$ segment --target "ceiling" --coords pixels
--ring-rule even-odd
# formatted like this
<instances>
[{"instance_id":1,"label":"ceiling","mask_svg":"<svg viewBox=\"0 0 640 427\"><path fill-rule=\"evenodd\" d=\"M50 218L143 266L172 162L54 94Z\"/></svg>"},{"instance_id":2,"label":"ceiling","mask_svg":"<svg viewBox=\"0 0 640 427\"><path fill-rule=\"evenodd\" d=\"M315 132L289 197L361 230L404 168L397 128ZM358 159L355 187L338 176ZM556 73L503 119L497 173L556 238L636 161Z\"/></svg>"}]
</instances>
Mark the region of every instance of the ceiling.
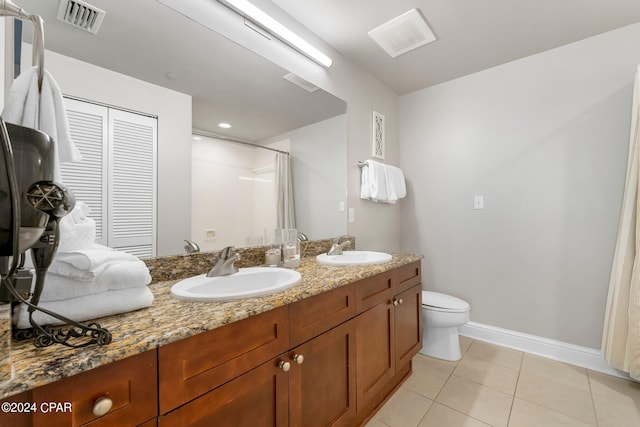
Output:
<instances>
[{"instance_id":1,"label":"ceiling","mask_svg":"<svg viewBox=\"0 0 640 427\"><path fill-rule=\"evenodd\" d=\"M283 79L289 72L283 69L201 25L194 22L154 0L86 0L86 2L107 12L99 33L95 35L76 29L56 19L59 0L14 0L17 4L29 13L41 15L45 22L45 45L47 49L192 96L193 128L228 137L255 142L346 112L345 102L321 90L310 93ZM25 40L30 40L32 25L24 24ZM221 121L233 124L232 129L222 129L217 126ZM166 73L175 73L180 77L176 80L168 79Z\"/></svg>"},{"instance_id":2,"label":"ceiling","mask_svg":"<svg viewBox=\"0 0 640 427\"><path fill-rule=\"evenodd\" d=\"M400 95L404 94L640 21L640 0L306 0L271 0L278 6ZM46 45L48 49L190 95L193 99L193 127L218 134L250 141L258 141L345 112L345 103L322 90L310 94L282 79L286 71L168 8L155 0L87 0L91 4L108 12L98 35L92 35L66 25L55 19L59 0L14 0L31 14L40 14L45 20ZM368 31L413 8L418 8L437 37L437 41L392 59L368 37ZM232 123L233 129L223 130L216 126L221 121ZM167 79L166 73L178 74L178 80Z\"/></svg>"},{"instance_id":3,"label":"ceiling","mask_svg":"<svg viewBox=\"0 0 640 427\"><path fill-rule=\"evenodd\" d=\"M375 0L272 0L280 7L347 57L357 63L399 95L411 92L573 42L640 21L640 1L636 0ZM437 37L437 41L392 59L366 34L371 30L413 8L418 8Z\"/></svg>"}]
</instances>

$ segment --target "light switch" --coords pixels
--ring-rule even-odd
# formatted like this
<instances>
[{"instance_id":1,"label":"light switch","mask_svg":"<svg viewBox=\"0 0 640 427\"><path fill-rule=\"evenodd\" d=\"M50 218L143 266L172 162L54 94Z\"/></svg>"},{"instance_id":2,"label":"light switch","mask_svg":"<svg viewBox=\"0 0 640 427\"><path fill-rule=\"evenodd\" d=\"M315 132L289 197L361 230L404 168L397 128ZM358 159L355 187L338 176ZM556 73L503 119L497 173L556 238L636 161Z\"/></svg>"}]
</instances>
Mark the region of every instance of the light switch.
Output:
<instances>
[{"instance_id":1,"label":"light switch","mask_svg":"<svg viewBox=\"0 0 640 427\"><path fill-rule=\"evenodd\" d=\"M345 210L345 203L346 202L343 201L339 202L339 210L340 212L344 212Z\"/></svg>"},{"instance_id":2,"label":"light switch","mask_svg":"<svg viewBox=\"0 0 640 427\"><path fill-rule=\"evenodd\" d=\"M474 209L484 209L484 205L483 196L481 195L476 195L474 198Z\"/></svg>"}]
</instances>

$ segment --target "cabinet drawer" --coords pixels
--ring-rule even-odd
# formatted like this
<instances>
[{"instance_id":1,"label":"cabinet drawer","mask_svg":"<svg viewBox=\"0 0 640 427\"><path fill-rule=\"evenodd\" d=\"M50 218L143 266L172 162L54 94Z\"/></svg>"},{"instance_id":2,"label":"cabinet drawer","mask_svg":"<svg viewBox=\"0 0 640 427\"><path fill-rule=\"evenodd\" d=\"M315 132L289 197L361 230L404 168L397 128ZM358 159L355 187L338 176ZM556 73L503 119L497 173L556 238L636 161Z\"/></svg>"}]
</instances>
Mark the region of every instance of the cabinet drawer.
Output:
<instances>
[{"instance_id":1,"label":"cabinet drawer","mask_svg":"<svg viewBox=\"0 0 640 427\"><path fill-rule=\"evenodd\" d=\"M163 414L217 387L285 351L289 348L289 315L288 306L284 306L174 343L159 348L159 375L160 413Z\"/></svg>"},{"instance_id":2,"label":"cabinet drawer","mask_svg":"<svg viewBox=\"0 0 640 427\"><path fill-rule=\"evenodd\" d=\"M294 303L290 306L290 346L296 346L342 323L355 316L355 291L354 284L350 284Z\"/></svg>"},{"instance_id":3,"label":"cabinet drawer","mask_svg":"<svg viewBox=\"0 0 640 427\"><path fill-rule=\"evenodd\" d=\"M92 426L137 426L157 416L157 366L156 349L70 377L48 385L37 388L32 391L32 398L39 410L33 414L33 426L80 426L90 422ZM92 413L95 402L102 397L112 400L111 409L103 416L98 417ZM47 412L40 410L40 404L52 402L62 405ZM70 403L71 410L67 410L66 403Z\"/></svg>"},{"instance_id":4,"label":"cabinet drawer","mask_svg":"<svg viewBox=\"0 0 640 427\"><path fill-rule=\"evenodd\" d=\"M391 301L393 294L393 271L389 271L378 274L374 276L363 279L355 283L356 295L356 310L358 314L378 304Z\"/></svg>"},{"instance_id":5,"label":"cabinet drawer","mask_svg":"<svg viewBox=\"0 0 640 427\"><path fill-rule=\"evenodd\" d=\"M421 283L421 261L417 261L400 267L393 271L394 293L400 293L416 285Z\"/></svg>"}]
</instances>

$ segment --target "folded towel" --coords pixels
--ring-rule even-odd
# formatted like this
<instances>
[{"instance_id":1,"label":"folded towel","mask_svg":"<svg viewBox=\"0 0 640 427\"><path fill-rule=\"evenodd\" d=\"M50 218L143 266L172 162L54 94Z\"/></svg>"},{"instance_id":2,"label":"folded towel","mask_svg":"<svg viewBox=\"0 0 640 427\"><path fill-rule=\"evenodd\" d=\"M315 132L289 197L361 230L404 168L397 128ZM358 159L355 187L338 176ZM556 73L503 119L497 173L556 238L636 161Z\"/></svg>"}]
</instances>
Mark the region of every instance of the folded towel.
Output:
<instances>
[{"instance_id":1,"label":"folded towel","mask_svg":"<svg viewBox=\"0 0 640 427\"><path fill-rule=\"evenodd\" d=\"M391 203L396 203L398 199L406 197L406 186L403 173L400 168L371 160L367 160L361 167L361 198L376 202Z\"/></svg>"},{"instance_id":2,"label":"folded towel","mask_svg":"<svg viewBox=\"0 0 640 427\"><path fill-rule=\"evenodd\" d=\"M96 225L94 220L86 215L91 211L84 202L78 202L71 213L62 218L59 223L60 237L59 241L58 252L70 252L89 248L95 243L96 235Z\"/></svg>"},{"instance_id":3,"label":"folded towel","mask_svg":"<svg viewBox=\"0 0 640 427\"><path fill-rule=\"evenodd\" d=\"M56 156L54 162L54 180L60 181L60 162L76 162L81 160L81 156L70 136L67 118L61 91L57 84L48 71L44 70L42 86L42 91L38 92L38 69L34 67L22 72L13 83L2 116L5 121L40 130L54 139L54 152Z\"/></svg>"},{"instance_id":4,"label":"folded towel","mask_svg":"<svg viewBox=\"0 0 640 427\"><path fill-rule=\"evenodd\" d=\"M86 282L96 281L100 283L105 283L111 287L124 288L145 285L149 284L151 280L149 269L143 261L138 259L134 260L118 260L106 262L93 270L86 270L80 269L68 263L57 260L53 261L47 272L73 279L77 281Z\"/></svg>"},{"instance_id":5,"label":"folded towel","mask_svg":"<svg viewBox=\"0 0 640 427\"><path fill-rule=\"evenodd\" d=\"M399 199L406 197L406 186L404 177L403 173L401 169L395 166L389 165L384 165L385 171L386 184L387 192L387 201L391 203L395 203Z\"/></svg>"},{"instance_id":6,"label":"folded towel","mask_svg":"<svg viewBox=\"0 0 640 427\"><path fill-rule=\"evenodd\" d=\"M79 322L95 319L106 316L128 312L151 306L154 298L149 288L145 286L129 289L110 291L60 301L42 302L39 306ZM15 307L13 319L18 328L30 328L28 307L21 303ZM64 323L57 319L36 310L33 317L40 325L49 324L56 325Z\"/></svg>"},{"instance_id":7,"label":"folded towel","mask_svg":"<svg viewBox=\"0 0 640 427\"><path fill-rule=\"evenodd\" d=\"M94 244L90 247L85 249L68 252L58 252L55 257L55 260L73 265L75 267L82 270L95 270L108 262L117 261L138 261L139 259L133 255L98 244Z\"/></svg>"},{"instance_id":8,"label":"folded towel","mask_svg":"<svg viewBox=\"0 0 640 427\"><path fill-rule=\"evenodd\" d=\"M48 272L45 278L45 284L40 298L40 302L60 301L104 292L109 290L107 284L94 281L88 281L80 280Z\"/></svg>"},{"instance_id":9,"label":"folded towel","mask_svg":"<svg viewBox=\"0 0 640 427\"><path fill-rule=\"evenodd\" d=\"M133 261L125 261L109 262L97 273L96 282L106 286L108 290L115 290L148 285L152 279L148 268L144 262L139 260Z\"/></svg>"},{"instance_id":10,"label":"folded towel","mask_svg":"<svg viewBox=\"0 0 640 427\"><path fill-rule=\"evenodd\" d=\"M56 301L93 294L106 291L126 289L145 286L151 282L151 277L145 262L138 261L116 261L107 263L97 271L86 271L77 269L69 264L54 261L48 271L40 301ZM62 272L67 274L58 274Z\"/></svg>"},{"instance_id":11,"label":"folded towel","mask_svg":"<svg viewBox=\"0 0 640 427\"><path fill-rule=\"evenodd\" d=\"M385 201L387 198L387 190L384 164L371 160L367 160L361 169L361 198L377 201Z\"/></svg>"}]
</instances>

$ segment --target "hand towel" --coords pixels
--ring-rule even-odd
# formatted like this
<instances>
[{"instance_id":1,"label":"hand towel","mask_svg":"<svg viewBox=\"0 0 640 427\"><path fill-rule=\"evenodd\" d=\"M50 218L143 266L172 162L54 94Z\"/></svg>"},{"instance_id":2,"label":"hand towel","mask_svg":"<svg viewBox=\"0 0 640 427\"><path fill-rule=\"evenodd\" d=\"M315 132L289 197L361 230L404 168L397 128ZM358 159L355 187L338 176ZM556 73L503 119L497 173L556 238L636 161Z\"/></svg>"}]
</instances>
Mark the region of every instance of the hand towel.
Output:
<instances>
[{"instance_id":1,"label":"hand towel","mask_svg":"<svg viewBox=\"0 0 640 427\"><path fill-rule=\"evenodd\" d=\"M136 261L139 259L133 255L98 244L94 244L90 247L85 249L68 252L60 252L56 254L55 259L72 265L77 268L83 270L94 270L108 262L117 261Z\"/></svg>"},{"instance_id":2,"label":"hand towel","mask_svg":"<svg viewBox=\"0 0 640 427\"><path fill-rule=\"evenodd\" d=\"M133 311L152 306L154 296L147 286L128 289L109 291L60 301L42 302L39 306L79 322L96 319L101 317ZM30 328L28 308L23 303L15 306L13 319L18 328ZM49 324L53 325L64 324L60 320L36 310L33 317L41 325Z\"/></svg>"},{"instance_id":3,"label":"hand towel","mask_svg":"<svg viewBox=\"0 0 640 427\"><path fill-rule=\"evenodd\" d=\"M57 84L48 71L44 70L42 86L42 91L38 92L38 74L36 66L22 72L13 83L2 116L5 121L39 130L49 135L54 141L54 180L61 181L60 170L60 162L76 162L81 160L81 156L70 136L68 122L61 91Z\"/></svg>"},{"instance_id":4,"label":"hand towel","mask_svg":"<svg viewBox=\"0 0 640 427\"><path fill-rule=\"evenodd\" d=\"M384 165L385 171L385 176L387 192L387 197L386 201L391 203L395 203L399 199L406 197L406 186L404 177L403 173L401 169L395 166L389 165Z\"/></svg>"},{"instance_id":5,"label":"hand towel","mask_svg":"<svg viewBox=\"0 0 640 427\"><path fill-rule=\"evenodd\" d=\"M386 182L385 169L382 163L371 160L367 160L361 170L361 198L376 201L386 201L387 197L387 186Z\"/></svg>"},{"instance_id":6,"label":"hand towel","mask_svg":"<svg viewBox=\"0 0 640 427\"><path fill-rule=\"evenodd\" d=\"M90 212L90 208L85 203L80 201L76 205L72 211L60 220L59 224L60 234L59 244L57 252L70 252L89 248L95 243L96 235L96 228L95 221L91 218L87 216Z\"/></svg>"}]
</instances>

